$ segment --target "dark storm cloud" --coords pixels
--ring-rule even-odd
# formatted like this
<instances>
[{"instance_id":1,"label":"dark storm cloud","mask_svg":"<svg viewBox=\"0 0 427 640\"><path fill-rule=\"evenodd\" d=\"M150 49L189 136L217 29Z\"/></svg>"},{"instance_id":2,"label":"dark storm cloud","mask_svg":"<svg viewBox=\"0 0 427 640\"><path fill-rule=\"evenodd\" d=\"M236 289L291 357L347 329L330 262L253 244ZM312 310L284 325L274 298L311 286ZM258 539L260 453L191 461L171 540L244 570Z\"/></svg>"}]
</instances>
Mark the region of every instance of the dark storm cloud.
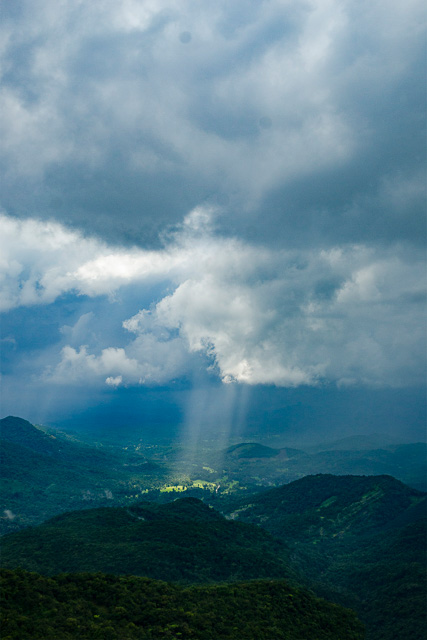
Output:
<instances>
[{"instance_id":1,"label":"dark storm cloud","mask_svg":"<svg viewBox=\"0 0 427 640\"><path fill-rule=\"evenodd\" d=\"M207 4L158 2L91 5L59 4L45 0L42 6L27 2L5 3L3 38L4 88L3 205L11 214L55 218L123 242L153 243L166 224L179 222L190 209L204 201L229 203L223 222L223 232L283 243L308 242L329 244L341 241L419 239L423 212L420 173L423 162L423 39L420 25L421 3L413 1L403 9L396 2L354 3L244 2ZM398 212L389 185L397 191Z\"/></svg>"}]
</instances>

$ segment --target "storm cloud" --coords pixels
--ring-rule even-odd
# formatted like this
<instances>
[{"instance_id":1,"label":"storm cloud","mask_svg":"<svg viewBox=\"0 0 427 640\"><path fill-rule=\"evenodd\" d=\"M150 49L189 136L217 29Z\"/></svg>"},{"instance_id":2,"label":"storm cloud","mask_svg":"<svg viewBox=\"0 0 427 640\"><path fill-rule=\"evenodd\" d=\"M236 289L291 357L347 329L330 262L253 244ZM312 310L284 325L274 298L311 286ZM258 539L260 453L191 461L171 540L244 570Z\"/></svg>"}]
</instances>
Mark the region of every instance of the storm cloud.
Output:
<instances>
[{"instance_id":1,"label":"storm cloud","mask_svg":"<svg viewBox=\"0 0 427 640\"><path fill-rule=\"evenodd\" d=\"M394 241L403 237L419 242L424 229L423 205L424 49L423 2L344 2L335 0L306 2L250 1L200 3L195 0L115 3L29 2L19 1L2 6L3 115L2 128L3 207L12 215L55 218L121 242L155 244L165 225L179 222L194 207L207 202L224 206L223 232L283 244L355 241Z\"/></svg>"}]
</instances>

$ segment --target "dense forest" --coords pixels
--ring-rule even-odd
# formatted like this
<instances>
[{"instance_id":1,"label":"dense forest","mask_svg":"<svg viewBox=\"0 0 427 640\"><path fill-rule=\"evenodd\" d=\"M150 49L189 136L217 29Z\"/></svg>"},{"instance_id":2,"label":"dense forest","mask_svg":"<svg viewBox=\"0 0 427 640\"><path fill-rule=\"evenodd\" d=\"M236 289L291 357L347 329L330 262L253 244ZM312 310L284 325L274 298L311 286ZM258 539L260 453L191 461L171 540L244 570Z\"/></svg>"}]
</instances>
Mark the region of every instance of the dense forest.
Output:
<instances>
[{"instance_id":1,"label":"dense forest","mask_svg":"<svg viewBox=\"0 0 427 640\"><path fill-rule=\"evenodd\" d=\"M292 563L300 578L318 593L329 599L355 609L367 628L367 638L373 640L392 640L396 638L425 639L426 615L426 494L408 487L390 476L346 476L318 475L310 476L252 497L249 502L239 501L232 516L236 519L259 524L277 538L285 541L291 550Z\"/></svg>"},{"instance_id":2,"label":"dense forest","mask_svg":"<svg viewBox=\"0 0 427 640\"><path fill-rule=\"evenodd\" d=\"M422 443L395 445L386 444L380 449L377 441L367 438L347 444L360 449L343 450L344 442L329 443L330 451L305 451L287 447L275 448L255 443L240 443L219 451L209 446L201 446L196 455L185 448L185 443L149 444L139 440L114 446L103 443L83 443L72 435L35 426L20 418L10 416L0 420L0 510L11 515L0 519L0 534L15 531L27 526L40 523L61 512L103 506L133 504L137 499L165 502L175 498L182 492L202 499L224 512L237 495L248 495L273 486L280 486L314 473L370 475L389 474L416 488L425 490L427 474L426 445Z\"/></svg>"},{"instance_id":3,"label":"dense forest","mask_svg":"<svg viewBox=\"0 0 427 640\"><path fill-rule=\"evenodd\" d=\"M2 566L9 568L19 567L49 575L64 572L99 571L117 574L131 574L184 583L204 583L231 580L290 577L294 574L289 567L287 546L254 525L226 520L222 515L199 500L192 498L183 498L167 504L138 503L130 508L103 508L73 512L56 517L40 525L4 536L2 540Z\"/></svg>"},{"instance_id":4,"label":"dense forest","mask_svg":"<svg viewBox=\"0 0 427 640\"><path fill-rule=\"evenodd\" d=\"M231 640L363 640L363 628L353 612L315 597L310 592L290 587L285 581L256 581L207 587L194 587L186 588L138 577L118 577L102 574L69 574L48 578L22 571L1 570L3 598L2 640L64 640L89 639L112 640L158 640L162 639Z\"/></svg>"}]
</instances>

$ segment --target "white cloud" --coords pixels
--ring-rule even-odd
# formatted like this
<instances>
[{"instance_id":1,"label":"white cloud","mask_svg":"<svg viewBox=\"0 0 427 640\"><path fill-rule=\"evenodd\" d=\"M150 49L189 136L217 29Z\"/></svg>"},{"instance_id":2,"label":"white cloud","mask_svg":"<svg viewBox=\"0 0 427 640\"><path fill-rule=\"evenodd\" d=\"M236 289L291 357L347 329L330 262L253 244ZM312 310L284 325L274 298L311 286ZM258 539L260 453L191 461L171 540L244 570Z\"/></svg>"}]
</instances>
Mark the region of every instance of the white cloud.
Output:
<instances>
[{"instance_id":1,"label":"white cloud","mask_svg":"<svg viewBox=\"0 0 427 640\"><path fill-rule=\"evenodd\" d=\"M343 385L351 380L357 383L399 385L423 380L424 358L419 351L424 341L423 321L425 309L419 298L423 293L423 264L405 264L403 259L391 254L378 258L373 251L363 247L347 247L328 252L303 252L299 254L271 253L270 279L253 277L248 282L243 249L239 268L227 273L228 252L226 246L217 248L219 270L200 271L178 286L176 290L157 304L154 314L161 326L179 328L180 334L187 340L190 350L206 352L214 358L222 378L226 383L233 380L253 384L265 383L287 386L335 381ZM251 265L260 267L255 248L250 258ZM234 253L232 260L236 262L238 254ZM414 304L407 303L413 296Z\"/></svg>"},{"instance_id":2,"label":"white cloud","mask_svg":"<svg viewBox=\"0 0 427 640\"><path fill-rule=\"evenodd\" d=\"M60 363L56 366L54 374L50 372L46 375L46 379L52 380L56 382L77 382L105 376L109 374L108 379L107 384L114 384L113 380L117 380L121 377L120 373L124 373L129 379L134 380L138 377L139 364L136 360L128 358L123 348L104 348L99 356L88 353L88 346L82 345L78 350L66 345L62 350ZM119 373L119 375L113 375Z\"/></svg>"},{"instance_id":3,"label":"white cloud","mask_svg":"<svg viewBox=\"0 0 427 640\"><path fill-rule=\"evenodd\" d=\"M87 346L83 345L76 349L67 345L62 349L60 362L54 367L49 367L45 372L43 380L57 384L81 383L96 384L103 382L112 389L124 385L155 385L168 383L175 378L182 377L189 369L189 363L188 352L184 343L180 338L160 340L153 334L139 335L135 340L124 348L116 348L110 347L102 350L99 354L90 353Z\"/></svg>"},{"instance_id":4,"label":"white cloud","mask_svg":"<svg viewBox=\"0 0 427 640\"><path fill-rule=\"evenodd\" d=\"M121 375L114 377L110 376L106 378L105 383L109 386L116 388L122 384L123 380L123 379Z\"/></svg>"},{"instance_id":5,"label":"white cloud","mask_svg":"<svg viewBox=\"0 0 427 640\"><path fill-rule=\"evenodd\" d=\"M361 245L345 245L326 250L283 251L249 245L235 239L219 237L213 230L212 213L199 207L168 239L163 249L156 251L115 248L55 224L30 220L19 222L4 216L3 306L49 303L66 291L93 296L114 292L122 285L142 286L157 279L169 281L171 292L149 309L144 309L123 321L123 326L133 337L123 346L102 348L88 345L95 316L85 313L73 328L64 326L62 333L68 344L63 348L60 361L47 372L46 379L61 382L102 381L113 388L123 384L162 384L191 372L194 354L204 354L225 383L272 384L281 386L316 385L331 381L341 384L397 385L419 383L424 376L424 264L422 258L408 257L399 246L380 251ZM97 330L102 331L102 319Z\"/></svg>"},{"instance_id":6,"label":"white cloud","mask_svg":"<svg viewBox=\"0 0 427 640\"><path fill-rule=\"evenodd\" d=\"M5 311L14 307L51 303L59 296L67 292L74 291L79 295L93 296L113 293L118 288L129 283L149 278L164 277L179 261L180 257L171 253L148 251L137 249L126 250L113 248L94 238L88 238L79 232L72 231L55 222L45 222L33 219L19 220L0 214L0 281L1 287L0 310Z\"/></svg>"}]
</instances>

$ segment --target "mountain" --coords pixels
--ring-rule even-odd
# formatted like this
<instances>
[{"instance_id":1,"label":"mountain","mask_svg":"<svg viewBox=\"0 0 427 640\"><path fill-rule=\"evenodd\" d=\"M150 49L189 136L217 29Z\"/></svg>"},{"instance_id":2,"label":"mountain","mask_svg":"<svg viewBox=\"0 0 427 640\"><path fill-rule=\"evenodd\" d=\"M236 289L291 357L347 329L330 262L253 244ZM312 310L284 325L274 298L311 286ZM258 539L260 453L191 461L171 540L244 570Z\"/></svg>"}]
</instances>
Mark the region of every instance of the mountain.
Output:
<instances>
[{"instance_id":1,"label":"mountain","mask_svg":"<svg viewBox=\"0 0 427 640\"><path fill-rule=\"evenodd\" d=\"M229 521L212 508L193 498L183 498L167 504L138 503L128 508L102 508L65 513L37 526L4 536L2 540L2 566L9 568L19 567L51 576L60 572L99 571L111 573L140 575L158 579L188 583L290 577L295 574L289 569L288 551L284 544L275 540L266 532L252 525Z\"/></svg>"},{"instance_id":2,"label":"mountain","mask_svg":"<svg viewBox=\"0 0 427 640\"><path fill-rule=\"evenodd\" d=\"M427 445L423 443L413 443L409 444L391 445L385 448L356 450L350 449L325 450L312 454L305 461L299 460L299 470L305 474L332 473L339 475L390 475L415 488L421 490L427 490Z\"/></svg>"},{"instance_id":3,"label":"mountain","mask_svg":"<svg viewBox=\"0 0 427 640\"><path fill-rule=\"evenodd\" d=\"M342 450L349 451L353 450L358 451L367 450L384 449L388 447L400 444L400 441L394 437L386 433L379 433L365 435L361 434L349 436L332 441L320 443L306 449L312 453L315 452L336 450Z\"/></svg>"},{"instance_id":4,"label":"mountain","mask_svg":"<svg viewBox=\"0 0 427 640\"><path fill-rule=\"evenodd\" d=\"M0 500L0 533L8 532L40 522L53 515L67 510L109 504L114 500L118 502L134 501L135 488L145 484L151 487L156 479L163 475L162 467L146 460L142 455L101 449L47 434L24 419L10 416L0 420L0 457L1 471Z\"/></svg>"},{"instance_id":5,"label":"mountain","mask_svg":"<svg viewBox=\"0 0 427 640\"><path fill-rule=\"evenodd\" d=\"M231 446L225 450L225 455L230 457L239 459L244 458L269 458L277 456L280 452L280 450L276 449L256 443L242 443Z\"/></svg>"},{"instance_id":6,"label":"mountain","mask_svg":"<svg viewBox=\"0 0 427 640\"><path fill-rule=\"evenodd\" d=\"M45 434L43 431L35 427L27 421L21 418L12 416L9 416L0 420L0 439L26 447L34 452L48 455L57 454L60 448L54 436Z\"/></svg>"},{"instance_id":7,"label":"mountain","mask_svg":"<svg viewBox=\"0 0 427 640\"><path fill-rule=\"evenodd\" d=\"M354 436L334 443L305 450L284 447L279 449L265 446L254 442L236 444L219 453L206 452L200 456L199 465L194 468L193 475L204 480L219 483L223 487L227 481L237 483L252 490L264 486L278 486L298 479L308 475L332 473L338 475L390 475L419 490L427 490L427 445L423 443L397 444L384 444L382 448L371 448L381 440L385 439L381 437Z\"/></svg>"},{"instance_id":8,"label":"mountain","mask_svg":"<svg viewBox=\"0 0 427 640\"><path fill-rule=\"evenodd\" d=\"M408 487L391 476L340 476L319 474L315 476L308 476L289 484L263 492L250 498L250 503L241 503L236 511L230 515L234 518L261 525L276 536L288 540L299 540L308 536L313 540L339 537L340 540L355 536L365 536L369 533L392 528L394 520L401 518L405 512L409 520L412 512L418 513L421 504L425 509L426 497L424 493Z\"/></svg>"},{"instance_id":9,"label":"mountain","mask_svg":"<svg viewBox=\"0 0 427 640\"><path fill-rule=\"evenodd\" d=\"M0 440L24 447L34 453L50 457L58 461L62 464L70 464L90 468L105 467L112 464L116 466L119 462L115 456L108 452L70 439L60 438L33 425L29 422L19 417L9 416L0 420Z\"/></svg>"},{"instance_id":10,"label":"mountain","mask_svg":"<svg viewBox=\"0 0 427 640\"><path fill-rule=\"evenodd\" d=\"M269 639L280 640L363 640L363 628L354 613L315 597L309 592L291 587L283 581L254 581L247 583L185 588L134 576L120 577L101 574L68 574L47 578L33 573L3 570L0 575L2 591L9 594L3 602L2 628L5 640L72 640L76 638L112 640L152 640L156 639L237 640Z\"/></svg>"},{"instance_id":11,"label":"mountain","mask_svg":"<svg viewBox=\"0 0 427 640\"><path fill-rule=\"evenodd\" d=\"M426 589L425 558L426 520L426 494L408 487L390 476L351 476L317 475L308 476L284 486L260 493L246 501L240 500L229 515L232 519L260 525L273 535L289 544L294 568L318 594L355 609L367 628L367 640L423 639L426 621L425 600Z\"/></svg>"}]
</instances>

